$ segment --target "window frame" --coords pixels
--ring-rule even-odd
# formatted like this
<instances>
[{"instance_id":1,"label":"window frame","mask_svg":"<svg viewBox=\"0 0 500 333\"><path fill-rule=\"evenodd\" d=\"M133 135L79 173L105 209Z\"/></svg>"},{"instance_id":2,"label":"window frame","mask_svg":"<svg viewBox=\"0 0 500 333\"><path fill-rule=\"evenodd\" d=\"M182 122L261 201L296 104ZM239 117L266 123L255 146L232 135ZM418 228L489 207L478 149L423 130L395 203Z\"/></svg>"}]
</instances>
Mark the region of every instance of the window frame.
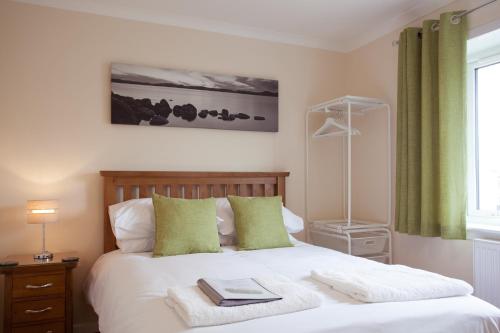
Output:
<instances>
[{"instance_id":1,"label":"window frame","mask_svg":"<svg viewBox=\"0 0 500 333\"><path fill-rule=\"evenodd\" d=\"M477 87L476 83L477 79L477 70L489 66L500 63L500 48L495 50L487 50L490 52L483 52L476 54L467 56L468 63L467 68L467 121L468 125L467 132L467 139L468 193L467 224L472 226L479 225L500 226L500 216L493 211L481 210L477 209L478 192L477 153L478 142L477 141L478 119L477 100Z\"/></svg>"}]
</instances>

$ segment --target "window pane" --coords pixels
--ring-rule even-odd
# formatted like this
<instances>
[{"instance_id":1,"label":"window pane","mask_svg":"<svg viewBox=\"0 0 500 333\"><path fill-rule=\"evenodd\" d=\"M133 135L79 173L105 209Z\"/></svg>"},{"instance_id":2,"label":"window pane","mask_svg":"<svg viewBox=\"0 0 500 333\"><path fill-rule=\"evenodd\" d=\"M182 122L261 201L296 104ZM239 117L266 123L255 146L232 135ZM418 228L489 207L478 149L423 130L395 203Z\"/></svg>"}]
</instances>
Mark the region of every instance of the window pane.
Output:
<instances>
[{"instance_id":1,"label":"window pane","mask_svg":"<svg viewBox=\"0 0 500 333\"><path fill-rule=\"evenodd\" d=\"M476 151L477 183L478 188L477 191L478 199L476 204L478 209L490 212L500 216L500 63L476 69L477 109Z\"/></svg>"}]
</instances>

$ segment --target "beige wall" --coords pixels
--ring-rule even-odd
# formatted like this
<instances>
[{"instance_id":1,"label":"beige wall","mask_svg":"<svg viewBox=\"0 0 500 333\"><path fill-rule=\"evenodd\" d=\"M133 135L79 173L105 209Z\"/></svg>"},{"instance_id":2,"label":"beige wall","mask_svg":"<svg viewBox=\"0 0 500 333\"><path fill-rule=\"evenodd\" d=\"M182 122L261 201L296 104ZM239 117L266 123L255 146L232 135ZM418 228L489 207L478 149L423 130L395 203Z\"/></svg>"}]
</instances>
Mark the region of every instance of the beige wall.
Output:
<instances>
[{"instance_id":1,"label":"beige wall","mask_svg":"<svg viewBox=\"0 0 500 333\"><path fill-rule=\"evenodd\" d=\"M348 72L347 81L349 94L370 96L383 98L391 104L393 113L392 129L395 134L396 126L397 61L397 47L392 47L392 41L398 39L400 29L379 39L349 54L348 61ZM433 271L466 280L472 283L472 246L471 241L453 241L394 233L394 262L400 263ZM500 19L500 3L495 3L470 15L470 28L474 29ZM354 164L359 166L355 171L359 175L365 175L372 171L372 163L366 163L375 160L368 146L362 148L361 153L353 155ZM386 203L374 200L365 200L362 205L357 207L357 214L366 215L379 215ZM427 18L438 18L440 12L451 10L458 10L472 8L482 2L474 1L459 1L428 16ZM362 190L373 194L380 190L379 184L373 179L367 179ZM397 144L393 135L393 170L395 170L395 145ZM382 130L384 125L373 122L372 130ZM362 195L361 187L355 188L354 197ZM418 20L408 26L419 26L422 20ZM385 156L380 156L375 158L380 164ZM395 171L392 178L395 179Z\"/></svg>"},{"instance_id":2,"label":"beige wall","mask_svg":"<svg viewBox=\"0 0 500 333\"><path fill-rule=\"evenodd\" d=\"M0 257L15 253L32 253L40 250L41 227L25 224L25 201L34 198L58 198L60 202L60 223L47 226L48 249L54 251L77 250L83 260L76 272L76 322L92 320L90 309L84 304L80 286L92 263L101 254L102 234L102 202L100 170L188 170L253 171L288 170L292 173L287 183L288 204L295 211L303 213L304 135L304 111L307 106L345 93L343 78L345 56L331 52L203 32L25 5L2 0L0 4L0 185ZM280 133L264 133L193 129L122 126L110 124L110 62L118 62L278 79L280 86Z\"/></svg>"}]
</instances>

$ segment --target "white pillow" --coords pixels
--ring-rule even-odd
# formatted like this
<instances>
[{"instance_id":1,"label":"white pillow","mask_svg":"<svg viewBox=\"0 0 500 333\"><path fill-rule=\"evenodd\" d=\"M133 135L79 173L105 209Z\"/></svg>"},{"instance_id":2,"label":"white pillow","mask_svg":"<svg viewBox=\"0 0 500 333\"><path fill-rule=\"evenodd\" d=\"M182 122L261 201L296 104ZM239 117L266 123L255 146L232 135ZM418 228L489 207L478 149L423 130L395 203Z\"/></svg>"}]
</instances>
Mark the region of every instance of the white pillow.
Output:
<instances>
[{"instance_id":1,"label":"white pillow","mask_svg":"<svg viewBox=\"0 0 500 333\"><path fill-rule=\"evenodd\" d=\"M143 199L133 199L109 206L109 213L111 225L114 233L117 240L140 239L154 237L155 229L155 223L154 210L151 198L145 198Z\"/></svg>"},{"instance_id":2,"label":"white pillow","mask_svg":"<svg viewBox=\"0 0 500 333\"><path fill-rule=\"evenodd\" d=\"M221 246L229 246L236 245L236 236L234 235L223 235L220 233L218 234L219 238L219 241Z\"/></svg>"},{"instance_id":3,"label":"white pillow","mask_svg":"<svg viewBox=\"0 0 500 333\"><path fill-rule=\"evenodd\" d=\"M133 239L117 240L117 245L122 253L131 253L148 252L152 252L154 245L155 241L153 236L153 238Z\"/></svg>"},{"instance_id":4,"label":"white pillow","mask_svg":"<svg viewBox=\"0 0 500 333\"><path fill-rule=\"evenodd\" d=\"M225 235L233 235L235 232L234 215L231 207L229 202L227 198L217 198L216 201L217 216L222 220L218 220L218 229L220 234ZM303 219L295 214L285 207L282 207L282 212L284 223L288 233L296 233L302 231L304 227Z\"/></svg>"},{"instance_id":5,"label":"white pillow","mask_svg":"<svg viewBox=\"0 0 500 333\"><path fill-rule=\"evenodd\" d=\"M219 233L223 235L231 235L235 232L234 221L234 214L229 202L227 198L216 198L216 215L220 218L217 223L218 227Z\"/></svg>"},{"instance_id":6,"label":"white pillow","mask_svg":"<svg viewBox=\"0 0 500 333\"><path fill-rule=\"evenodd\" d=\"M121 251L125 253L142 252L150 252L153 250L155 237L155 219L153 203L151 198L145 198L141 199L133 199L109 206L108 210L112 229L117 241L117 245ZM217 223L223 219L217 217Z\"/></svg>"},{"instance_id":7,"label":"white pillow","mask_svg":"<svg viewBox=\"0 0 500 333\"><path fill-rule=\"evenodd\" d=\"M303 230L304 230L304 223L303 219L299 216L295 214L290 210L287 208L283 206L282 209L282 213L284 221L285 226L288 232L291 233L297 233Z\"/></svg>"},{"instance_id":8,"label":"white pillow","mask_svg":"<svg viewBox=\"0 0 500 333\"><path fill-rule=\"evenodd\" d=\"M148 252L152 251L154 245L155 225L154 209L151 198L146 198L142 199L133 199L109 206L108 210L112 229L117 241L117 245L123 253L144 252Z\"/></svg>"}]
</instances>

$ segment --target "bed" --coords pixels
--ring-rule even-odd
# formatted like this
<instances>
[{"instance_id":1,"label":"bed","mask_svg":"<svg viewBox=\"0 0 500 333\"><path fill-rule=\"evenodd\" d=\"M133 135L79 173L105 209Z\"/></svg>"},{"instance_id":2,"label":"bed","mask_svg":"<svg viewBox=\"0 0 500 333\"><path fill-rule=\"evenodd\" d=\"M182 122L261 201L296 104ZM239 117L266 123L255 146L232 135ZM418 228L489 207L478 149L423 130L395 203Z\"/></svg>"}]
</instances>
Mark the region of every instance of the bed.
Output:
<instances>
[{"instance_id":1,"label":"bed","mask_svg":"<svg viewBox=\"0 0 500 333\"><path fill-rule=\"evenodd\" d=\"M341 268L345 264L371 265L371 261L296 241L295 247L249 251L238 251L232 246L223 247L223 253L205 253L156 258L152 258L150 253L121 253L116 247L107 212L108 206L119 201L137 197L149 197L153 191L176 197L197 198L235 194L246 196L285 195L285 178L289 173L259 173L139 172L102 172L104 179L104 254L94 264L87 280L87 298L99 317L100 333L119 333L230 332L386 332L500 332L500 310L473 296L454 297L421 301L366 304L358 302L310 278L311 269ZM165 302L166 291L169 287L195 285L198 277L239 278L273 274L283 275L319 293L322 298L322 304L319 308L283 315L257 319L226 325L197 328L189 328Z\"/></svg>"}]
</instances>

